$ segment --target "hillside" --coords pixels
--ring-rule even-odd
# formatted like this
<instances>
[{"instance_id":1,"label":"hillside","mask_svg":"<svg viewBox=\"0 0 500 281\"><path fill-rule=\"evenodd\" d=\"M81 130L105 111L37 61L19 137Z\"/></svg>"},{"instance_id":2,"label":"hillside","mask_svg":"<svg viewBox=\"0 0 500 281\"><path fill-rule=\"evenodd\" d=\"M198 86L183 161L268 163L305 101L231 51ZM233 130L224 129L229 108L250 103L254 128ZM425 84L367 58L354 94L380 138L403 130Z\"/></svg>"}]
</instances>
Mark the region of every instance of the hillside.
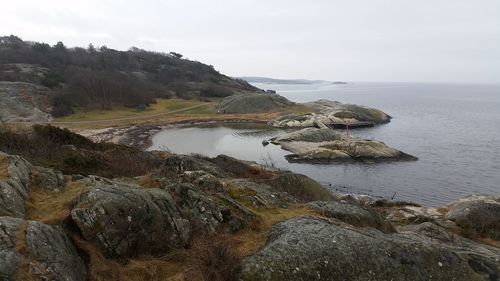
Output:
<instances>
[{"instance_id":1,"label":"hillside","mask_svg":"<svg viewBox=\"0 0 500 281\"><path fill-rule=\"evenodd\" d=\"M12 35L0 38L0 81L4 81L3 88L9 88L9 95L2 89L0 95L0 105L5 104L5 96L19 96L21 92L25 99L38 100L41 91L44 95L44 103L34 106L30 102L27 110L44 109L54 116L63 116L72 113L75 108L94 109L109 109L116 106L122 106L134 108L144 108L159 98L199 99L204 100L229 96L235 94L261 91L243 80L233 79L218 72L213 66L183 58L181 54L173 52L167 53L152 52L133 47L126 51L115 50L104 46L97 48L91 44L86 48L77 47L69 48L60 42L53 46L45 43L26 41ZM28 118L18 111L19 116ZM27 104L22 104L23 111Z\"/></svg>"}]
</instances>

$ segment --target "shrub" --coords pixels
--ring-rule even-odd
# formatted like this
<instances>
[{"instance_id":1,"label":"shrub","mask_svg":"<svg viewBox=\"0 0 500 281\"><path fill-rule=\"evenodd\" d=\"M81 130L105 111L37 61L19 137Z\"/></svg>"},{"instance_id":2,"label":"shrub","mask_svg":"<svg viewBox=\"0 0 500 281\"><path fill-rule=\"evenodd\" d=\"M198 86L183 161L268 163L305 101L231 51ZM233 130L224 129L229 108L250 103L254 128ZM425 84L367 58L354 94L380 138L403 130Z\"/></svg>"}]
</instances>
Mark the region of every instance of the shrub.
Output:
<instances>
[{"instance_id":1,"label":"shrub","mask_svg":"<svg viewBox=\"0 0 500 281\"><path fill-rule=\"evenodd\" d=\"M228 237L224 236L218 236L196 241L190 251L189 261L191 270L188 273L187 280L200 280L223 281L232 281L237 280L241 269L241 259L237 254L235 250L236 247L235 242Z\"/></svg>"},{"instance_id":2,"label":"shrub","mask_svg":"<svg viewBox=\"0 0 500 281\"><path fill-rule=\"evenodd\" d=\"M335 196L328 190L316 181L306 176L289 172L284 172L270 179L263 181L277 190L286 192L303 202L318 201L327 201L334 200Z\"/></svg>"},{"instance_id":3,"label":"shrub","mask_svg":"<svg viewBox=\"0 0 500 281\"><path fill-rule=\"evenodd\" d=\"M35 165L46 166L59 170L66 174L78 173L85 174L92 174L106 177L137 176L143 175L158 168L162 161L161 156L126 146L108 143L95 143L84 137L68 130L48 125L34 125L32 133L22 132L17 133L9 129L0 131L0 150L10 154L14 154L22 156Z\"/></svg>"}]
</instances>

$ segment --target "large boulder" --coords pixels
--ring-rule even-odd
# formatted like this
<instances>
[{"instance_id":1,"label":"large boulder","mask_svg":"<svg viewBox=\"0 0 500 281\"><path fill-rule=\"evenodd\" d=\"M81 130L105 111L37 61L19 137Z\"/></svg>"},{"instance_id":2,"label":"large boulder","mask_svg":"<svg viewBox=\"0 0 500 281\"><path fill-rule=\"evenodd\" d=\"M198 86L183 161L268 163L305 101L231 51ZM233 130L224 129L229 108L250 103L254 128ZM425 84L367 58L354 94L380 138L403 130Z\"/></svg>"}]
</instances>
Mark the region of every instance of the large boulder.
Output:
<instances>
[{"instance_id":1,"label":"large boulder","mask_svg":"<svg viewBox=\"0 0 500 281\"><path fill-rule=\"evenodd\" d=\"M500 241L500 196L470 196L451 203L447 206L448 210L445 216L446 219L456 222L459 227L461 227L465 234L476 234L489 237Z\"/></svg>"},{"instance_id":2,"label":"large boulder","mask_svg":"<svg viewBox=\"0 0 500 281\"><path fill-rule=\"evenodd\" d=\"M70 215L86 240L94 242L110 257L128 257L132 256L164 253L172 249L183 247L188 244L191 231L189 222L183 218L177 208L173 199L167 191L153 188L145 189L138 187L122 185L116 185L97 184L93 189L83 194L77 199Z\"/></svg>"},{"instance_id":3,"label":"large boulder","mask_svg":"<svg viewBox=\"0 0 500 281\"><path fill-rule=\"evenodd\" d=\"M292 281L325 280L392 280L396 281L441 280L473 281L478 280L498 280L500 269L500 254L497 248L463 251L458 247L429 239L424 239L414 234L385 234L373 229L359 230L333 224L321 219L303 218L296 218L277 224L271 229L266 246L259 252L243 261L241 280L245 281L258 280L288 280Z\"/></svg>"},{"instance_id":4,"label":"large boulder","mask_svg":"<svg viewBox=\"0 0 500 281\"><path fill-rule=\"evenodd\" d=\"M18 156L7 155L7 154L0 152L0 216L9 216L23 218L26 212L24 202L28 195L27 189L32 182L32 178L31 173L33 168L31 164L23 158Z\"/></svg>"},{"instance_id":5,"label":"large boulder","mask_svg":"<svg viewBox=\"0 0 500 281\"><path fill-rule=\"evenodd\" d=\"M67 281L69 280L82 281L86 280L86 268L84 263L80 257L71 241L60 227L47 225L33 221L26 221L21 219L9 217L0 217L0 280L10 281L19 280L46 280Z\"/></svg>"},{"instance_id":6,"label":"large boulder","mask_svg":"<svg viewBox=\"0 0 500 281\"><path fill-rule=\"evenodd\" d=\"M224 98L216 107L217 113L236 114L252 113L267 112L278 111L295 104L282 96L276 94L264 93L253 93L251 94L235 95Z\"/></svg>"},{"instance_id":7,"label":"large boulder","mask_svg":"<svg viewBox=\"0 0 500 281\"><path fill-rule=\"evenodd\" d=\"M384 232L392 232L394 229L390 222L376 212L370 209L361 207L357 205L333 201L317 201L306 204L306 206L320 212L325 216L330 218L334 218L355 226L364 227L371 227L376 228Z\"/></svg>"}]
</instances>

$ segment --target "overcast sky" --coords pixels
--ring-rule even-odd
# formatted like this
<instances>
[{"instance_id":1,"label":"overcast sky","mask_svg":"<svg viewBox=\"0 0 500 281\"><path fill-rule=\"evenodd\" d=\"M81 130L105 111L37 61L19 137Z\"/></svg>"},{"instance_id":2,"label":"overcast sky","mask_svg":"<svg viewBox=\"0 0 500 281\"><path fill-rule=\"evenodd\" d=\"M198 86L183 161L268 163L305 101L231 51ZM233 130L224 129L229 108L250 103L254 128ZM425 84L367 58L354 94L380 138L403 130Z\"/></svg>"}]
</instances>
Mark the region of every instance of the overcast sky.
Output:
<instances>
[{"instance_id":1,"label":"overcast sky","mask_svg":"<svg viewBox=\"0 0 500 281\"><path fill-rule=\"evenodd\" d=\"M53 44L61 40L68 46L106 45L111 48L125 50L132 46L155 51L176 51L191 59L214 65L222 73L233 76L263 76L279 78L300 78L354 81L500 82L500 0L344 0L196 0L157 1L151 0L90 0L82 1L60 0L13 0L1 2L0 35L15 34L26 40L41 41Z\"/></svg>"}]
</instances>

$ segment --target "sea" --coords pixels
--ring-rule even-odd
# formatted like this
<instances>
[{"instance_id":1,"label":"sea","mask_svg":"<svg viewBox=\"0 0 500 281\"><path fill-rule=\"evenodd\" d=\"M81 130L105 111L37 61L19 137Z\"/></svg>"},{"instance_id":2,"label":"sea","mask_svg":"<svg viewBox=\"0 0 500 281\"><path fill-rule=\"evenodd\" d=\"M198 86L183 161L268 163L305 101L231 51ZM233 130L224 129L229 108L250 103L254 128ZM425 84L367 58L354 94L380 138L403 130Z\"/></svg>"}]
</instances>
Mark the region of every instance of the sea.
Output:
<instances>
[{"instance_id":1,"label":"sea","mask_svg":"<svg viewBox=\"0 0 500 281\"><path fill-rule=\"evenodd\" d=\"M419 161L375 163L302 164L286 162L284 156L290 153L274 145L263 146L261 142L279 134L284 131L257 124L208 124L192 127L177 127L167 128L154 136L151 149L161 149L185 154L196 153L208 156L215 156L222 154L275 166L310 176L335 192L365 194L378 198L389 198L414 202L427 206L440 206L455 199L474 194L500 194L500 84L439 84L417 83L359 83L335 84L326 81L306 84L253 84L262 89L270 89L295 102L306 102L322 99L326 99L378 108L393 117L390 123L368 128L351 130L351 135L383 141L388 145L418 157Z\"/></svg>"}]
</instances>

